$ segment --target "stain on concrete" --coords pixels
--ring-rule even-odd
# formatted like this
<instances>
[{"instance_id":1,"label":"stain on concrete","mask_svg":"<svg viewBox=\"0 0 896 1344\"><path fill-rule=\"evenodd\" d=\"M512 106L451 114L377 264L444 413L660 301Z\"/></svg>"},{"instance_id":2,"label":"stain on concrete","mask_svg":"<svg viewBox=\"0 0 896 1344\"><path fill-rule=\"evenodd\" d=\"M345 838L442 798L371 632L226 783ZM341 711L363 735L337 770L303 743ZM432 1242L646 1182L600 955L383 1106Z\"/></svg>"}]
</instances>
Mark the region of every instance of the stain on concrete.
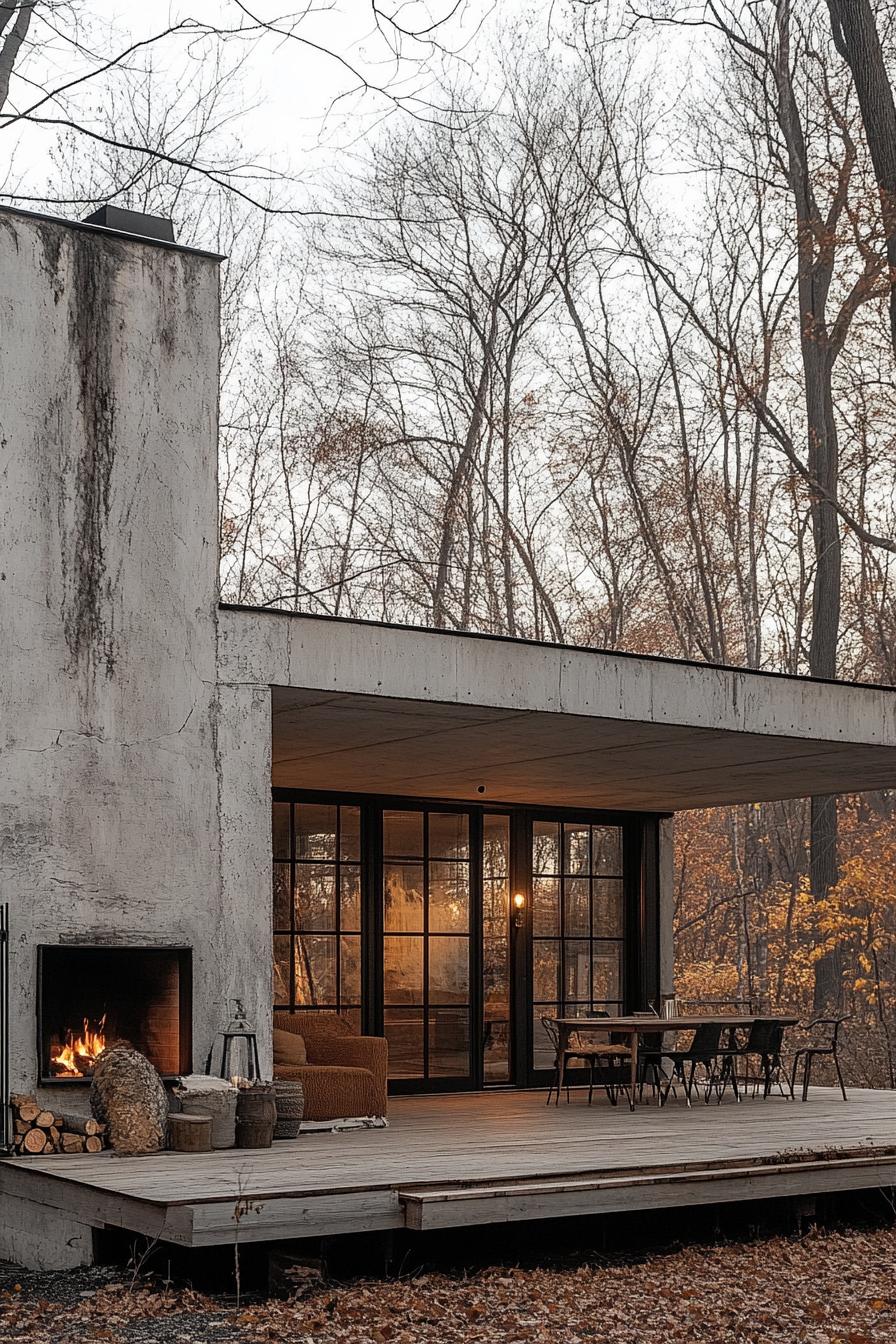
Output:
<instances>
[{"instance_id":1,"label":"stain on concrete","mask_svg":"<svg viewBox=\"0 0 896 1344\"><path fill-rule=\"evenodd\" d=\"M115 305L118 273L125 261L120 246L109 241L98 247L94 238L74 232L69 235L71 283L68 316L70 347L77 379L77 405L83 431L72 440L68 468L73 511L63 532L64 620L65 635L72 662L94 675L100 672L111 678L115 667L115 640L110 618L111 585L107 569L107 540L115 453L116 405L114 369L119 345Z\"/></svg>"}]
</instances>

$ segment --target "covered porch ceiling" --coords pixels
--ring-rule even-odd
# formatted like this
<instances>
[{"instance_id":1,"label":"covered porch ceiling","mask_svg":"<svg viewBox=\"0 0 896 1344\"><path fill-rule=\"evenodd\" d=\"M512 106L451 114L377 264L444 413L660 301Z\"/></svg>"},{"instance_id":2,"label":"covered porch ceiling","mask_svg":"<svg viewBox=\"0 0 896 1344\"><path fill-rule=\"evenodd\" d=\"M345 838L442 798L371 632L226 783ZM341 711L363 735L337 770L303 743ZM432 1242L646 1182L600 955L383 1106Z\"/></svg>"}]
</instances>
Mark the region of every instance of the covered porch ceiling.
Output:
<instances>
[{"instance_id":1,"label":"covered porch ceiling","mask_svg":"<svg viewBox=\"0 0 896 1344\"><path fill-rule=\"evenodd\" d=\"M663 812L745 801L759 801L896 785L896 749L670 725L658 725L543 712L508 711L346 694L325 697L308 689L273 687L272 780L276 786L566 806Z\"/></svg>"},{"instance_id":2,"label":"covered porch ceiling","mask_svg":"<svg viewBox=\"0 0 896 1344\"><path fill-rule=\"evenodd\" d=\"M665 812L707 806L896 787L896 693L892 689L816 681L592 650L279 613L222 608L219 677L269 685L272 697L272 778L274 786L465 800Z\"/></svg>"}]
</instances>

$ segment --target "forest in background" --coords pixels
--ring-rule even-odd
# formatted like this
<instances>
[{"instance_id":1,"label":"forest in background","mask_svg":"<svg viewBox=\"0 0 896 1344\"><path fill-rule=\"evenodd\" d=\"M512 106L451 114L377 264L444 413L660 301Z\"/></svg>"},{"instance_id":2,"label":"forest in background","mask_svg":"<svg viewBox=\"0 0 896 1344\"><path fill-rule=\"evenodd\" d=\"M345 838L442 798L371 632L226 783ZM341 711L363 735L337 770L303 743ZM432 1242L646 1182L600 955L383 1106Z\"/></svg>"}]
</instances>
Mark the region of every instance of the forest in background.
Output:
<instances>
[{"instance_id":1,"label":"forest in background","mask_svg":"<svg viewBox=\"0 0 896 1344\"><path fill-rule=\"evenodd\" d=\"M570 0L569 4L492 11L459 52L414 36L414 70L426 69L426 98L379 88L384 110L314 183L315 208L289 206L285 172L249 175L233 127L247 55L227 64L224 30L203 34L219 56L202 60L196 81L160 96L153 66L123 62L123 79L89 125L71 116L52 152L54 183L39 199L71 213L106 200L175 217L180 238L227 253L222 281L221 594L232 601L558 641L892 685L896 658L893 554L896 550L896 298L896 121L892 93L896 8L885 0L716 0L703 4ZM676 821L676 955L679 992L686 998L754 998L801 1011L836 1004L849 1013L852 1079L892 1087L896 1022L895 808L891 794L864 795L682 813ZM23 3L0 6L0 99L11 97L3 58ZM5 197L34 204L10 167ZM407 30L391 30L397 62L406 59ZM9 59L30 60L26 38Z\"/></svg>"}]
</instances>

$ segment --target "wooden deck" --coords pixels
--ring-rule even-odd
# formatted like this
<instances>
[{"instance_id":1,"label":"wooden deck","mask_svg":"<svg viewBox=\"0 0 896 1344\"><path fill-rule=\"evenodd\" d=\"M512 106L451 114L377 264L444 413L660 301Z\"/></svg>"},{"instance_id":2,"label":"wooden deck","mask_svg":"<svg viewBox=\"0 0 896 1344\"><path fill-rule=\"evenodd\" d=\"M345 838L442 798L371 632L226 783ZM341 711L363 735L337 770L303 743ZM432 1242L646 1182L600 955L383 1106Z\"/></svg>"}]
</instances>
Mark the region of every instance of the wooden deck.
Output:
<instances>
[{"instance_id":1,"label":"wooden deck","mask_svg":"<svg viewBox=\"0 0 896 1344\"><path fill-rule=\"evenodd\" d=\"M81 1227L115 1226L183 1245L260 1241L408 1227L419 1229L696 1204L896 1185L896 1098L888 1092L853 1091L847 1104L833 1091L814 1088L806 1105L777 1098L687 1108L678 1100L663 1108L613 1109L604 1101L589 1108L576 1092L571 1106L546 1107L544 1092L466 1094L393 1099L389 1129L307 1134L261 1151L231 1150L201 1155L166 1154L121 1159L110 1153L0 1161L0 1209L24 1224L30 1212Z\"/></svg>"}]
</instances>

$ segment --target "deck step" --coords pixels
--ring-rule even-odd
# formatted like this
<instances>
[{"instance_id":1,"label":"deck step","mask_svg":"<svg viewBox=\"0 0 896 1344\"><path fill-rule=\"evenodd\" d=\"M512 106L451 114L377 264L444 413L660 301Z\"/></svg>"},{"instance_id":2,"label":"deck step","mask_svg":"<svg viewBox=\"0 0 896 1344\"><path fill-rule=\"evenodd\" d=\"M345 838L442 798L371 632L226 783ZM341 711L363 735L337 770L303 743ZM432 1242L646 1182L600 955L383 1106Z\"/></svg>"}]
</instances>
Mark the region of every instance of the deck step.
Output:
<instances>
[{"instance_id":1,"label":"deck step","mask_svg":"<svg viewBox=\"0 0 896 1344\"><path fill-rule=\"evenodd\" d=\"M883 1152L858 1149L831 1156L784 1154L776 1161L714 1163L702 1166L693 1163L678 1169L600 1172L574 1177L549 1177L512 1181L401 1188L397 1191L407 1227L420 1230L538 1218L549 1218L785 1196L826 1191L896 1186L896 1147Z\"/></svg>"}]
</instances>

